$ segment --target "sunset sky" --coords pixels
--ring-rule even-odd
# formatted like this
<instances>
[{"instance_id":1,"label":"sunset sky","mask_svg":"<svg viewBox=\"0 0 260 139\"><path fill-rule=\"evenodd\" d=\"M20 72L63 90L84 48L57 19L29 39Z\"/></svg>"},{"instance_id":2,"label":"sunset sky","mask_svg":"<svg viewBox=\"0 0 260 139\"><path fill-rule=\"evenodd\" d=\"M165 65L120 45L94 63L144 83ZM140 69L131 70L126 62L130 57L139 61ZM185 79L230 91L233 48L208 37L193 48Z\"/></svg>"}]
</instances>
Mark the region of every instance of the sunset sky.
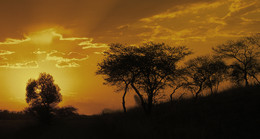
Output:
<instances>
[{"instance_id":1,"label":"sunset sky","mask_svg":"<svg viewBox=\"0 0 260 139\"><path fill-rule=\"evenodd\" d=\"M63 97L62 106L71 105L77 107L82 114L96 114L101 112L104 108L115 109L121 109L121 93L114 93L115 88L103 85L103 81L102 76L94 75L97 68L97 63L102 61L102 52L107 49L109 43L138 44L151 41L158 42L164 42L170 45L184 45L192 49L196 55L202 55L210 52L211 48L228 40L250 35L260 32L260 0L0 0L0 109L5 109L18 111L27 106L25 99L25 89L27 81L31 78L38 78L40 72L46 72L52 74L56 83L60 86ZM128 95L126 105L129 106L134 106L133 95Z\"/></svg>"}]
</instances>

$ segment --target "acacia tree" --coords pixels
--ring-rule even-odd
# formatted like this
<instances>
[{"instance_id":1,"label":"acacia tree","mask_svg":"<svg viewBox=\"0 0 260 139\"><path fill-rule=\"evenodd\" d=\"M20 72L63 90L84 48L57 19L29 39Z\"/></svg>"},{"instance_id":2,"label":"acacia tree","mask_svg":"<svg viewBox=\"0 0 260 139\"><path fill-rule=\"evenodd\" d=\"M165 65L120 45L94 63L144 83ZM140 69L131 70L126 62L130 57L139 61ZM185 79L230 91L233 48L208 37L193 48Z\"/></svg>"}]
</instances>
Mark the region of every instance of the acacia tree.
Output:
<instances>
[{"instance_id":1,"label":"acacia tree","mask_svg":"<svg viewBox=\"0 0 260 139\"><path fill-rule=\"evenodd\" d=\"M187 82L184 85L184 87L190 90L195 94L195 98L197 98L200 93L201 93L203 89L210 88L212 94L214 85L217 88L214 90L217 90L219 84L224 78L227 68L227 67L224 62L220 59L216 59L212 57L208 56L200 56L190 60L185 64L187 65L186 70L187 70L186 74L187 78Z\"/></svg>"},{"instance_id":2,"label":"acacia tree","mask_svg":"<svg viewBox=\"0 0 260 139\"><path fill-rule=\"evenodd\" d=\"M107 52L105 53L106 57L102 62L98 64L99 68L97 74L105 75L105 79L106 83L111 85L115 85L119 87L123 85L127 88L130 86L138 96L141 102L143 109L148 115L151 111L155 98L160 92L167 84L167 77L172 74L173 74L176 69L176 63L191 53L186 47L173 47L166 45L163 43L147 43L138 47L136 46L124 46L120 44L113 44ZM126 89L123 97L123 101L127 91Z\"/></svg>"},{"instance_id":3,"label":"acacia tree","mask_svg":"<svg viewBox=\"0 0 260 139\"><path fill-rule=\"evenodd\" d=\"M26 101L29 105L28 111L29 111L35 116L41 120L45 122L49 122L51 119L53 115L54 108L62 99L59 86L58 85L54 83L54 79L53 78L50 74L44 73L40 73L40 77L36 80L34 79L30 79L27 84L26 89Z\"/></svg>"},{"instance_id":4,"label":"acacia tree","mask_svg":"<svg viewBox=\"0 0 260 139\"><path fill-rule=\"evenodd\" d=\"M250 78L251 78L255 79L259 84L259 79L258 81L257 76L260 72L259 68L260 66L259 60L260 54L260 46L259 42L260 38L260 34L249 37L243 38L239 40L235 41L229 41L226 43L213 48L214 52L221 57L226 59L230 59L232 60L232 64L230 65L231 69L231 80L235 81L238 85L243 83L244 81L245 86L248 86Z\"/></svg>"},{"instance_id":5,"label":"acacia tree","mask_svg":"<svg viewBox=\"0 0 260 139\"><path fill-rule=\"evenodd\" d=\"M119 87L118 91L123 90L124 90L124 93L122 99L122 104L124 112L126 112L125 101L125 97L129 88L131 82L135 82L136 78L139 73L139 72L135 67L135 60L136 60L134 55L135 51L136 48L133 46L129 46L127 47L121 44L111 44L110 47L104 54L106 58L100 63L98 65L99 68L96 74L104 75L105 84ZM143 106L144 104L144 100L142 99L141 101Z\"/></svg>"}]
</instances>

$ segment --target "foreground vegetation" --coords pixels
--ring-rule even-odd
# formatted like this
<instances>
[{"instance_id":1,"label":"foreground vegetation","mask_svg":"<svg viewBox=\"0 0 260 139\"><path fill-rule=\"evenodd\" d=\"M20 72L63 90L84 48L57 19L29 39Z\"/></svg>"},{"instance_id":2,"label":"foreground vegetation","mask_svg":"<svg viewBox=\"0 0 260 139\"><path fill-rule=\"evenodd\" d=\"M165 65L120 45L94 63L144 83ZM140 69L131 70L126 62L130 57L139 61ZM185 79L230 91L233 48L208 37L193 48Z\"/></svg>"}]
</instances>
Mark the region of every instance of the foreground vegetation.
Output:
<instances>
[{"instance_id":1,"label":"foreground vegetation","mask_svg":"<svg viewBox=\"0 0 260 139\"><path fill-rule=\"evenodd\" d=\"M107 114L103 114L92 116L80 116L68 119L57 119L48 125L39 123L35 120L26 119L20 120L19 119L13 120L0 120L0 138L33 138L37 137L38 139L45 138L127 138L188 138L196 139L211 138L259 138L260 112L259 114L260 106L260 86L251 86L247 87L230 89L223 92L203 97L199 97L196 101L194 98L190 99L185 99L166 103L155 105L151 115L145 115L141 108L128 109L128 113L118 112Z\"/></svg>"}]
</instances>

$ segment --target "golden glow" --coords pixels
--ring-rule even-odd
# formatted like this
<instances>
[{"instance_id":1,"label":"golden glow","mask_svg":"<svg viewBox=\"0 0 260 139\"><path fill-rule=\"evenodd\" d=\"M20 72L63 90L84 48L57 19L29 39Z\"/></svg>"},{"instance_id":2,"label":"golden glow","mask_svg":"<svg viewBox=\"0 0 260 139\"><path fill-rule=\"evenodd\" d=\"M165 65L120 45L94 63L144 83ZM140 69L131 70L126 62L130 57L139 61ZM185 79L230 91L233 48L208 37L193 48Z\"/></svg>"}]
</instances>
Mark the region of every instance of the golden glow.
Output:
<instances>
[{"instance_id":1,"label":"golden glow","mask_svg":"<svg viewBox=\"0 0 260 139\"><path fill-rule=\"evenodd\" d=\"M38 32L35 32L30 34L29 37L33 43L38 44L43 44L47 45L52 43L53 37L54 37L53 34L54 31L51 29L42 31Z\"/></svg>"}]
</instances>

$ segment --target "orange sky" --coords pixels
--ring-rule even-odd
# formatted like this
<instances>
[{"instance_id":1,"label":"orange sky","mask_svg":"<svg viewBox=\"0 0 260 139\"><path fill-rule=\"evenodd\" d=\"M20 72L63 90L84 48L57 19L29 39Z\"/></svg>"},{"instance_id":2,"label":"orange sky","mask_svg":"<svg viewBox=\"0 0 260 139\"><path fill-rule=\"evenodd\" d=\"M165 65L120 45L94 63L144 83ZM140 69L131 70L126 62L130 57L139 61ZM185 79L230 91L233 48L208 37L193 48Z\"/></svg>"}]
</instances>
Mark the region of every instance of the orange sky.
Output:
<instances>
[{"instance_id":1,"label":"orange sky","mask_svg":"<svg viewBox=\"0 0 260 139\"><path fill-rule=\"evenodd\" d=\"M150 0L0 0L0 83L0 109L21 110L26 106L25 99L25 90L26 82L31 78L37 78L40 72L46 72L52 74L56 83L60 86L63 97L62 105L72 105L78 108L80 113L89 114L96 114L101 112L104 108L115 109L121 109L121 93L113 93L115 88L103 85L103 81L101 76L96 76L97 65L102 59L102 52L107 48L107 44L116 42L130 44L140 44L147 41L164 42L171 45L185 45L192 49L196 54L208 54L212 47L222 43L230 39L234 39L260 32L260 0ZM129 95L126 106L134 106L133 96Z\"/></svg>"}]
</instances>

